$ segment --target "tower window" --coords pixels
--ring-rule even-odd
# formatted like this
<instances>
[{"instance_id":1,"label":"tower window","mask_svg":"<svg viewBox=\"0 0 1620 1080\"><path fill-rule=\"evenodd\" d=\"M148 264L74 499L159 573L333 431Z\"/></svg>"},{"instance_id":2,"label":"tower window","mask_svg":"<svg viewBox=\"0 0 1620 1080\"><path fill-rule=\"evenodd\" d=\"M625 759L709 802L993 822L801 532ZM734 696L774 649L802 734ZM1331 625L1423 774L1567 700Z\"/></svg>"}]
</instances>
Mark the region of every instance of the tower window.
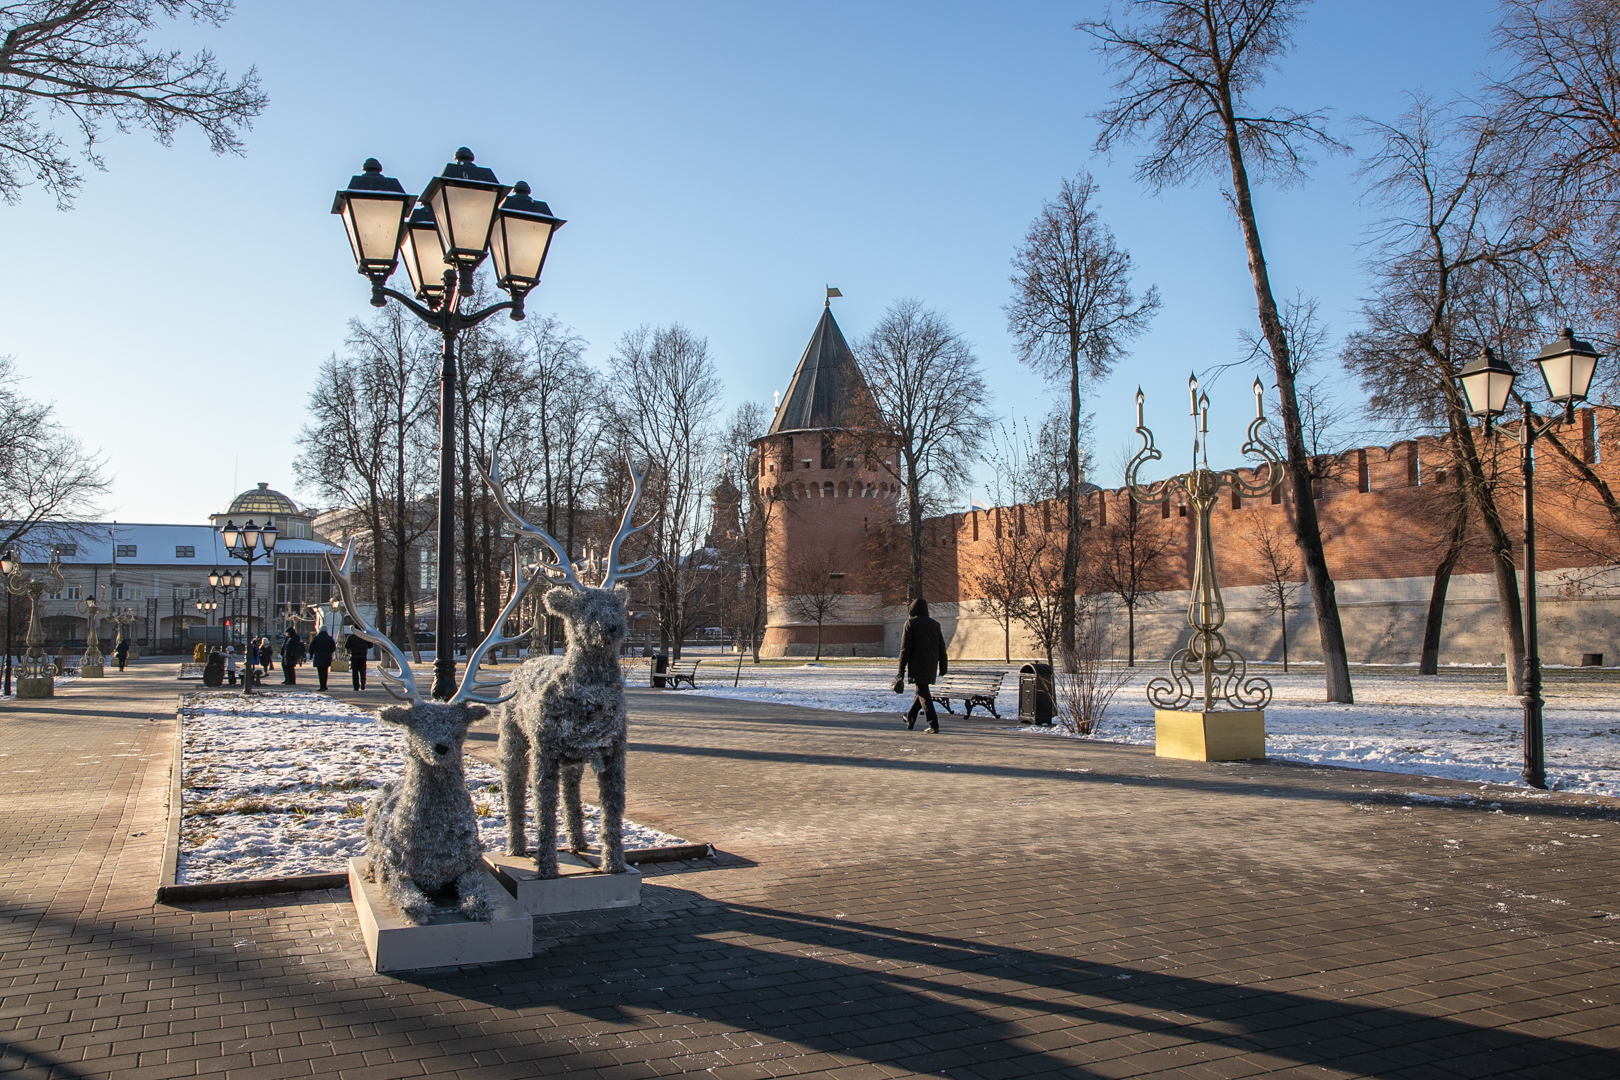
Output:
<instances>
[{"instance_id":1,"label":"tower window","mask_svg":"<svg viewBox=\"0 0 1620 1080\"><path fill-rule=\"evenodd\" d=\"M821 468L831 470L837 468L837 456L834 436L830 433L823 433L821 437Z\"/></svg>"}]
</instances>

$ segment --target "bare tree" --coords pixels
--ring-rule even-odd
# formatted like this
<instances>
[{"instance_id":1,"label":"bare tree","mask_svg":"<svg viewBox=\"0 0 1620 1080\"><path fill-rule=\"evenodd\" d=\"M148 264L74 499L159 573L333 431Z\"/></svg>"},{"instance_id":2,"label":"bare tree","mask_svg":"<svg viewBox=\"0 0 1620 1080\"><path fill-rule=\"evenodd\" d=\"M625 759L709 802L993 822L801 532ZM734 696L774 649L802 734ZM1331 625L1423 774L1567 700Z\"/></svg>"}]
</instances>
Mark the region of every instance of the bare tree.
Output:
<instances>
[{"instance_id":1,"label":"bare tree","mask_svg":"<svg viewBox=\"0 0 1620 1080\"><path fill-rule=\"evenodd\" d=\"M0 357L0 551L6 550L36 531L55 539L71 528L67 523L92 511L95 499L106 492L109 484L103 473L103 462L55 419L53 406L28 399L19 389L15 363L11 357Z\"/></svg>"},{"instance_id":2,"label":"bare tree","mask_svg":"<svg viewBox=\"0 0 1620 1080\"><path fill-rule=\"evenodd\" d=\"M959 490L968 480L974 455L984 440L989 419L984 407L990 394L971 346L940 313L924 308L920 301L905 298L892 304L871 331L857 342L853 352L870 392L874 417L852 417L852 429L871 442L871 454L903 487L910 544L908 598L914 600L923 596L923 521L927 504Z\"/></svg>"},{"instance_id":3,"label":"bare tree","mask_svg":"<svg viewBox=\"0 0 1620 1080\"><path fill-rule=\"evenodd\" d=\"M1297 549L1291 538L1286 539L1273 524L1269 515L1258 513L1252 516L1246 539L1247 546L1265 578L1262 588L1261 609L1279 617L1283 671L1287 674L1289 665L1287 613L1298 608L1296 598L1303 585L1298 564Z\"/></svg>"},{"instance_id":4,"label":"bare tree","mask_svg":"<svg viewBox=\"0 0 1620 1080\"><path fill-rule=\"evenodd\" d=\"M1135 616L1138 608L1156 605L1160 592L1172 584L1164 561L1175 546L1170 536L1139 513L1139 506L1133 499L1124 499L1124 512L1111 515L1096 527L1086 584L1090 590L1111 595L1127 611L1127 660L1130 667L1135 667Z\"/></svg>"},{"instance_id":5,"label":"bare tree","mask_svg":"<svg viewBox=\"0 0 1620 1080\"><path fill-rule=\"evenodd\" d=\"M821 659L823 628L824 621L837 615L846 597L842 583L845 576L841 562L834 552L827 552L817 556L794 557L786 566L775 569L776 589L785 599L790 617L802 622L815 622L817 630L815 661Z\"/></svg>"},{"instance_id":6,"label":"bare tree","mask_svg":"<svg viewBox=\"0 0 1620 1080\"><path fill-rule=\"evenodd\" d=\"M365 523L371 547L372 597L378 612L377 623L397 644L414 643L413 609L416 590L412 583L411 551L434 524L432 454L437 352L417 322L393 306L377 313L370 321L351 320L344 356L331 356L321 367L307 404L310 420L299 432L300 455L294 460L294 476L328 504L352 508Z\"/></svg>"},{"instance_id":7,"label":"bare tree","mask_svg":"<svg viewBox=\"0 0 1620 1080\"><path fill-rule=\"evenodd\" d=\"M1063 181L1056 199L1044 203L1013 259L1014 298L1006 307L1009 329L1017 343L1020 360L1066 390L1067 433L1064 442L1064 489L1069 521L1080 520L1081 476L1082 384L1107 376L1131 339L1145 331L1160 303L1156 289L1151 287L1138 299L1130 285L1131 258L1100 219L1096 206L1097 187L1089 175L1084 173ZM1072 652L1074 645L1075 594L1079 586L1079 538L1076 530L1067 530L1063 558L1063 647Z\"/></svg>"},{"instance_id":8,"label":"bare tree","mask_svg":"<svg viewBox=\"0 0 1620 1080\"><path fill-rule=\"evenodd\" d=\"M1542 280L1535 262L1538 224L1504 210L1506 178L1490 169L1496 135L1490 127L1418 99L1405 117L1393 124L1368 124L1381 143L1364 167L1372 197L1389 213L1376 237L1372 292L1363 308L1364 328L1347 338L1343 360L1369 393L1369 409L1386 420L1443 431L1481 527L1495 573L1508 682L1515 692L1521 692L1524 639L1513 547L1496 500L1497 457L1507 450L1501 437L1486 438L1469 425L1466 404L1455 380L1459 369L1486 345L1514 359L1533 336Z\"/></svg>"},{"instance_id":9,"label":"bare tree","mask_svg":"<svg viewBox=\"0 0 1620 1080\"><path fill-rule=\"evenodd\" d=\"M1312 162L1307 152L1312 146L1334 153L1346 149L1325 131L1325 113L1281 109L1261 114L1249 101L1291 46L1294 28L1306 0L1127 0L1123 9L1140 17L1137 24L1111 17L1079 23L1120 78L1115 85L1121 95L1094 116L1102 124L1096 147L1105 153L1150 131L1152 150L1138 162L1137 177L1155 191L1213 173L1231 181L1228 199L1240 226L1256 300L1259 325L1271 356L1281 408L1289 479L1296 507L1294 525L1317 615L1328 701L1349 703L1352 695L1344 637L1314 502L1289 345L1272 288L1253 201L1251 181L1289 184L1301 181Z\"/></svg>"},{"instance_id":10,"label":"bare tree","mask_svg":"<svg viewBox=\"0 0 1620 1080\"><path fill-rule=\"evenodd\" d=\"M194 126L205 135L214 153L241 153L240 133L268 104L255 68L233 84L207 49L185 58L178 50L155 48L146 41L162 19L186 18L219 27L231 14L231 0L25 0L0 5L0 199L15 204L26 185L38 181L54 196L59 208L68 209L82 181L77 162L54 123L59 116L69 119L83 141L82 158L96 169L105 167L96 146L105 123L120 132L143 126L165 147L182 127Z\"/></svg>"},{"instance_id":11,"label":"bare tree","mask_svg":"<svg viewBox=\"0 0 1620 1080\"><path fill-rule=\"evenodd\" d=\"M1097 735L1114 697L1130 678L1130 668L1117 666L1110 661L1105 625L1094 605L1087 603L1080 606L1077 621L1076 646L1065 658L1064 671L1055 674L1057 703L1059 707L1058 723L1072 734L1091 737Z\"/></svg>"},{"instance_id":12,"label":"bare tree","mask_svg":"<svg viewBox=\"0 0 1620 1080\"><path fill-rule=\"evenodd\" d=\"M707 523L705 519L707 486L716 474L719 436L714 423L722 388L705 340L678 323L656 329L644 326L623 335L610 361L609 382L617 411L615 425L624 444L648 465L643 508L658 515L648 534L659 563L653 576L662 642L677 658L693 612L689 602L711 568L704 560L688 558L702 549Z\"/></svg>"},{"instance_id":13,"label":"bare tree","mask_svg":"<svg viewBox=\"0 0 1620 1080\"><path fill-rule=\"evenodd\" d=\"M767 588L766 544L770 520L777 510L780 499L761 478L758 453L753 445L769 428L771 415L757 402L744 402L732 413L725 430L723 463L726 476L742 497L739 512L740 535L735 557L740 564L743 618L737 623L747 628L748 646L754 663L760 663L760 650L766 618Z\"/></svg>"},{"instance_id":14,"label":"bare tree","mask_svg":"<svg viewBox=\"0 0 1620 1080\"><path fill-rule=\"evenodd\" d=\"M992 436L990 497L995 509L988 510L986 524L992 531L989 552L975 560L969 578L979 601L1004 630L1004 659L1010 662L1010 629L1013 624L1022 624L1031 603L1030 549L1038 544L1043 549L1047 541L1044 532L1031 537L1027 529L1001 527L1002 506L1017 515L1035 479L1031 465L1032 452L1027 428L1021 437L1016 420L998 426Z\"/></svg>"}]
</instances>

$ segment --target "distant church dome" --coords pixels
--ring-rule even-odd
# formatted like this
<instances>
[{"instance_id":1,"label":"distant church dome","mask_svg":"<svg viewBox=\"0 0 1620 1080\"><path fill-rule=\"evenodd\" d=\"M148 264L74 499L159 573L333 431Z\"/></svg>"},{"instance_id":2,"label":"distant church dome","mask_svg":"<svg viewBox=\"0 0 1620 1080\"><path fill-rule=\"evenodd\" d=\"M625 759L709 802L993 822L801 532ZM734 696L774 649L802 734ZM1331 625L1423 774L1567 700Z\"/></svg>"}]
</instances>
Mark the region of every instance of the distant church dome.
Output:
<instances>
[{"instance_id":1,"label":"distant church dome","mask_svg":"<svg viewBox=\"0 0 1620 1080\"><path fill-rule=\"evenodd\" d=\"M242 493L233 500L227 512L231 514L258 515L298 515L300 512L295 502L283 493L270 489L268 483L260 482L256 488Z\"/></svg>"}]
</instances>

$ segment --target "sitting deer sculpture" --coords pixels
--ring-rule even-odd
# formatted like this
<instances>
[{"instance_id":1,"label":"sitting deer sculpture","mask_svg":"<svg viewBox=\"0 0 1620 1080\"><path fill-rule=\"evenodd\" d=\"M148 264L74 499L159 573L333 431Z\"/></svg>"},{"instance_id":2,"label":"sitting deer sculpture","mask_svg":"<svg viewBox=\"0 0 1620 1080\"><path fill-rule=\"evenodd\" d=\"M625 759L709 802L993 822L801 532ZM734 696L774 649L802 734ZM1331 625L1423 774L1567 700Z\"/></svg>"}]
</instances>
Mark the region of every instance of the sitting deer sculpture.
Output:
<instances>
[{"instance_id":1,"label":"sitting deer sculpture","mask_svg":"<svg viewBox=\"0 0 1620 1080\"><path fill-rule=\"evenodd\" d=\"M510 680L515 692L498 717L500 755L507 812L508 854L526 855L526 800L532 787L538 835L534 855L540 878L558 877L557 826L559 787L564 804L569 850L579 853L587 849L579 790L584 767L591 763L597 775L600 811L601 871L626 873L623 846L627 712L619 652L627 632L626 593L620 581L649 572L657 562L653 557L622 566L618 559L622 542L648 524L630 526L644 480L631 465L632 494L604 561L572 561L566 549L548 533L520 518L509 504L494 461L485 475L498 506L520 535L541 540L558 558L540 568L558 586L544 593L545 609L565 622L567 646L564 656L539 656L524 662ZM600 583L586 586L579 577L601 565Z\"/></svg>"},{"instance_id":2,"label":"sitting deer sculpture","mask_svg":"<svg viewBox=\"0 0 1620 1080\"><path fill-rule=\"evenodd\" d=\"M435 912L432 894L454 889L460 914L474 920L489 920L492 908L474 809L466 786L463 747L469 726L506 698L492 695L499 681L481 682L477 675L487 651L519 639L501 637L499 629L512 614L533 577L517 573L513 592L489 636L471 654L460 686L447 702L435 702L421 696L403 652L365 618L355 600L348 572L354 547L350 544L340 565L334 565L330 552L325 557L357 635L375 644L395 664L395 672L378 665L385 690L406 705L385 706L377 712L379 721L403 728L406 737L405 770L398 779L385 783L368 802L364 813L367 848L366 879L378 882L408 923L422 924Z\"/></svg>"}]
</instances>

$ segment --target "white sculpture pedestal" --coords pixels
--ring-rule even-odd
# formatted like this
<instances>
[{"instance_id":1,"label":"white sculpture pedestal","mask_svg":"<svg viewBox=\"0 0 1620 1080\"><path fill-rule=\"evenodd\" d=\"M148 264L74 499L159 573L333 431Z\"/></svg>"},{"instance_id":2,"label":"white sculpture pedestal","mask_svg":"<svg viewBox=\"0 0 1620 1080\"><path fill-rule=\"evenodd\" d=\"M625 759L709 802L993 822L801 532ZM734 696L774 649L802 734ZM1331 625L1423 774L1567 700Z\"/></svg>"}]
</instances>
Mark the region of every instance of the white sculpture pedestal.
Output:
<instances>
[{"instance_id":1,"label":"white sculpture pedestal","mask_svg":"<svg viewBox=\"0 0 1620 1080\"><path fill-rule=\"evenodd\" d=\"M348 860L349 888L357 911L367 952L377 973L490 963L533 956L533 925L531 916L517 904L486 869L485 875L494 908L490 921L470 920L455 912L437 913L429 923L417 925L406 922L378 883L364 880L365 857L355 857Z\"/></svg>"},{"instance_id":2,"label":"white sculpture pedestal","mask_svg":"<svg viewBox=\"0 0 1620 1080\"><path fill-rule=\"evenodd\" d=\"M558 856L560 877L553 879L540 879L531 856L516 856L498 853L485 853L484 860L496 877L514 896L519 906L532 915L545 915L579 911L638 906L641 875L633 866L625 874L604 874L573 854L559 851Z\"/></svg>"}]
</instances>

